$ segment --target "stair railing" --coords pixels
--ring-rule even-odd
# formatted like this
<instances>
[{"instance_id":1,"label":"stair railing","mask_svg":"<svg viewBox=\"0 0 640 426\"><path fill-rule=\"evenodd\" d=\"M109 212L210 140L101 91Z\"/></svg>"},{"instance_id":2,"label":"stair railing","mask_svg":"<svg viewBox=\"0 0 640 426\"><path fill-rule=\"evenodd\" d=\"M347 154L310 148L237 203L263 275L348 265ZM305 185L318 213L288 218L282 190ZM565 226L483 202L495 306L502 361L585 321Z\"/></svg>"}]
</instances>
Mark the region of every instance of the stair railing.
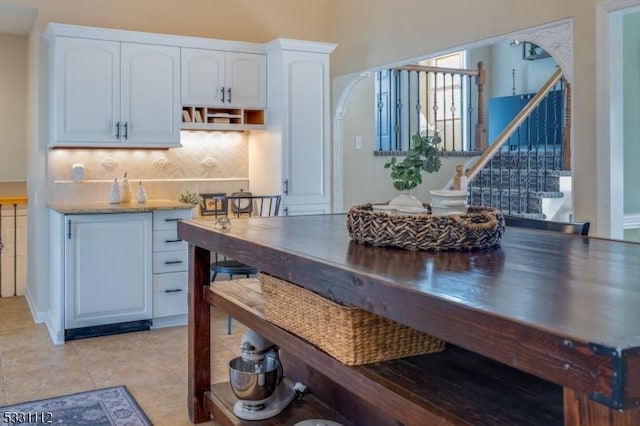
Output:
<instances>
[{"instance_id":1,"label":"stair railing","mask_svg":"<svg viewBox=\"0 0 640 426\"><path fill-rule=\"evenodd\" d=\"M473 165L469 168L465 174L468 182L471 182L498 152L514 133L522 123L526 120L545 97L555 86L560 81L563 76L562 70L559 67L550 78L530 100L525 106L496 138L488 148L483 153Z\"/></svg>"}]
</instances>

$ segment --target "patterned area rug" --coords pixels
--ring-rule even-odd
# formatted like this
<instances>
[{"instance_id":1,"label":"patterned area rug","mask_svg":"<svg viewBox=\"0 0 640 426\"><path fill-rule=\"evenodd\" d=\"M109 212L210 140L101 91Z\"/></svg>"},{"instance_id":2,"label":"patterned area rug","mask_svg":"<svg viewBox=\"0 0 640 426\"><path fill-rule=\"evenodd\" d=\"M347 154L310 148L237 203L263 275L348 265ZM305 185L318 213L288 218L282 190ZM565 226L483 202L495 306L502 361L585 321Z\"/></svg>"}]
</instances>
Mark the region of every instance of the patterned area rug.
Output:
<instances>
[{"instance_id":1,"label":"patterned area rug","mask_svg":"<svg viewBox=\"0 0 640 426\"><path fill-rule=\"evenodd\" d=\"M57 424L79 426L149 426L153 425L124 385L48 399L23 403L4 407L0 407L0 423L28 425Z\"/></svg>"}]
</instances>

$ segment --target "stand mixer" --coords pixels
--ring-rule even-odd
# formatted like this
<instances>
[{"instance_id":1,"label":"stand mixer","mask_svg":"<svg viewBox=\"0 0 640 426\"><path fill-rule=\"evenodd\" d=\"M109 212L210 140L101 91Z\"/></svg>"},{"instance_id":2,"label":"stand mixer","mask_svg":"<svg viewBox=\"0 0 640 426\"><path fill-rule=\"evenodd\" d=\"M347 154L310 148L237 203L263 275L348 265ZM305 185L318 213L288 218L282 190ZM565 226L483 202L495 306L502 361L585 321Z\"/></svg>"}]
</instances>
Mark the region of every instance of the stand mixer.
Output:
<instances>
[{"instance_id":1,"label":"stand mixer","mask_svg":"<svg viewBox=\"0 0 640 426\"><path fill-rule=\"evenodd\" d=\"M241 339L241 356L233 359L229 362L230 385L238 400L234 405L233 412L239 418L247 420L261 420L276 416L292 401L296 394L295 390L287 386L282 382L283 374L283 369L279 358L277 346L252 330L248 330Z\"/></svg>"}]
</instances>

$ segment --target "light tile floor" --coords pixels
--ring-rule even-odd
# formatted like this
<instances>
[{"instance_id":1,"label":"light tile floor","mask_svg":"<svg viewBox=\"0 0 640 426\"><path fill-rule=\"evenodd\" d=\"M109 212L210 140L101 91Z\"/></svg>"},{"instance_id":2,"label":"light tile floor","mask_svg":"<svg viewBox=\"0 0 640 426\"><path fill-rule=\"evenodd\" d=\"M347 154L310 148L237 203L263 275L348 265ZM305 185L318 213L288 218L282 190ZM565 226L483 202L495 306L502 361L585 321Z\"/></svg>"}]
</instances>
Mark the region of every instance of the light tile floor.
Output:
<instances>
[{"instance_id":1,"label":"light tile floor","mask_svg":"<svg viewBox=\"0 0 640 426\"><path fill-rule=\"evenodd\" d=\"M119 385L125 385L155 425L190 425L187 410L187 326L170 327L139 332L69 341L62 345L53 345L44 325L34 323L24 297L0 298L0 406ZM212 309L212 383L227 381L228 374L227 365L228 361L239 354L239 340L247 328L234 321L232 335L226 335L226 314Z\"/></svg>"}]
</instances>

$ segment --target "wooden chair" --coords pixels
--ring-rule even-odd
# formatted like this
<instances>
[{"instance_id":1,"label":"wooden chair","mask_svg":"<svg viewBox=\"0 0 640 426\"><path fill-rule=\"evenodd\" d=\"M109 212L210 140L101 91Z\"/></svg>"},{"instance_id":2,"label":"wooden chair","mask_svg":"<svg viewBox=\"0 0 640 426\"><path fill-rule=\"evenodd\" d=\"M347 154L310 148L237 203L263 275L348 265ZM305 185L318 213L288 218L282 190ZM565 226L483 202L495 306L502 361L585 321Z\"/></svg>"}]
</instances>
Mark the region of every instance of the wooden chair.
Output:
<instances>
[{"instance_id":1,"label":"wooden chair","mask_svg":"<svg viewBox=\"0 0 640 426\"><path fill-rule=\"evenodd\" d=\"M590 222L559 222L534 219L518 217L514 216L504 215L506 225L510 226L552 231L587 236L589 231Z\"/></svg>"},{"instance_id":2,"label":"wooden chair","mask_svg":"<svg viewBox=\"0 0 640 426\"><path fill-rule=\"evenodd\" d=\"M277 216L279 212L281 197L280 195L273 195L255 196L250 193L242 192L240 194L226 197L227 210L235 217L252 216L266 217L271 216ZM219 260L216 252L214 261L211 265L211 271L212 273L211 282L215 281L218 274L225 274L229 276L229 280L232 280L234 275L250 277L259 273L259 269L235 260L224 257ZM232 318L228 315L227 322L227 333L231 334L231 324Z\"/></svg>"}]
</instances>

